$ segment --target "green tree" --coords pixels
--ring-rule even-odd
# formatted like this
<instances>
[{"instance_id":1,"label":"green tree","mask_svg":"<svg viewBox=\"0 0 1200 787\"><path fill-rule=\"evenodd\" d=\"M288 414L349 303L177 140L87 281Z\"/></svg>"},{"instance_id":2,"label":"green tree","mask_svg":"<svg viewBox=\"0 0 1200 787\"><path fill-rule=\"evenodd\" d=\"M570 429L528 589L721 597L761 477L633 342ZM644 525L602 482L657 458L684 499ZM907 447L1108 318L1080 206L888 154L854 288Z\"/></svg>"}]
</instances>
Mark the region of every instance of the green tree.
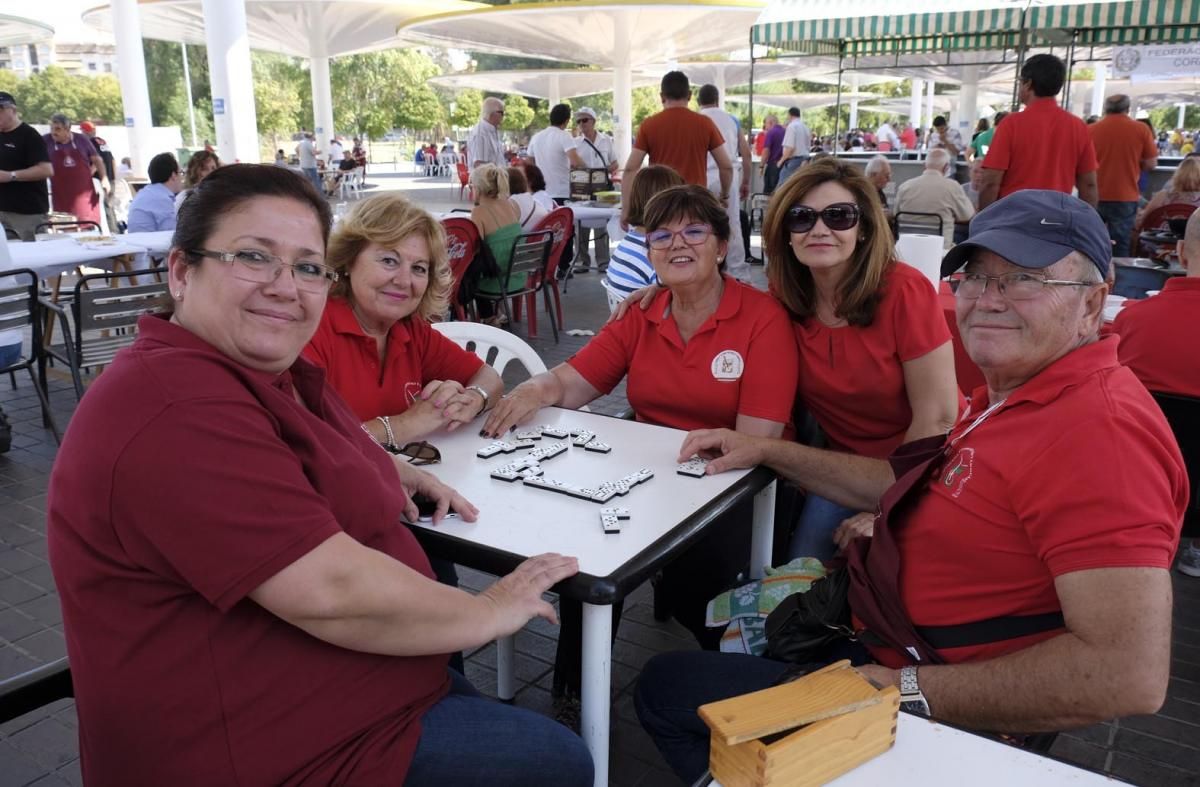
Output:
<instances>
[{"instance_id":1,"label":"green tree","mask_svg":"<svg viewBox=\"0 0 1200 787\"><path fill-rule=\"evenodd\" d=\"M183 77L183 52L186 51L194 107L197 115L197 129L200 134L201 116L206 119L205 124L211 129L212 110L208 63L205 48L198 46L187 46L182 48L178 43L144 39L143 45L152 118L155 125L164 126L176 125L185 130L189 128L187 93Z\"/></svg>"},{"instance_id":2,"label":"green tree","mask_svg":"<svg viewBox=\"0 0 1200 787\"><path fill-rule=\"evenodd\" d=\"M58 112L65 114L75 123L82 119L81 112L86 106L90 79L86 77L73 77L59 66L50 66L25 78L16 96L23 119L30 123L48 123L51 115Z\"/></svg>"},{"instance_id":3,"label":"green tree","mask_svg":"<svg viewBox=\"0 0 1200 787\"><path fill-rule=\"evenodd\" d=\"M433 128L444 119L443 107L427 80L439 73L438 67L429 57L418 51L405 49L368 53L334 59L331 63L331 83L334 97L335 126L344 131L350 130L377 138L396 126L425 130Z\"/></svg>"},{"instance_id":4,"label":"green tree","mask_svg":"<svg viewBox=\"0 0 1200 787\"><path fill-rule=\"evenodd\" d=\"M279 146L279 137L288 138L304 124L300 109L310 105L301 97L306 84L311 94L311 84L307 72L295 58L272 53L252 52L252 64L257 124L259 135L270 138L270 146L272 150Z\"/></svg>"},{"instance_id":5,"label":"green tree","mask_svg":"<svg viewBox=\"0 0 1200 787\"><path fill-rule=\"evenodd\" d=\"M519 132L527 130L533 122L535 113L528 100L523 96L515 94L509 94L503 97L506 112L500 130Z\"/></svg>"},{"instance_id":6,"label":"green tree","mask_svg":"<svg viewBox=\"0 0 1200 787\"><path fill-rule=\"evenodd\" d=\"M484 97L481 91L473 89L463 89L453 95L454 110L449 113L449 122L454 128L465 129L474 126L480 119L480 114Z\"/></svg>"},{"instance_id":7,"label":"green tree","mask_svg":"<svg viewBox=\"0 0 1200 787\"><path fill-rule=\"evenodd\" d=\"M10 70L5 69L0 71L0 91L7 92L15 96L19 94L21 80L15 73Z\"/></svg>"}]
</instances>

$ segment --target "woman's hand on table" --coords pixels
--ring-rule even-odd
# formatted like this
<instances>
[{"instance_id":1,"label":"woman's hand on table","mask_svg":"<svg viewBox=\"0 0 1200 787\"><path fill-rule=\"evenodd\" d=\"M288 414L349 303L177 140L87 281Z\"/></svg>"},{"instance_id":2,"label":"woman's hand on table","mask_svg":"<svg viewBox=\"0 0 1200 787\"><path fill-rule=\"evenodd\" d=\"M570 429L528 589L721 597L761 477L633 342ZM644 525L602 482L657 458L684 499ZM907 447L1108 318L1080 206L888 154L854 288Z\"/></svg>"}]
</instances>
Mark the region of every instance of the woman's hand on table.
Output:
<instances>
[{"instance_id":1,"label":"woman's hand on table","mask_svg":"<svg viewBox=\"0 0 1200 787\"><path fill-rule=\"evenodd\" d=\"M482 430L485 436L500 438L514 427L527 423L544 405L539 391L536 386L523 383L501 398L490 412Z\"/></svg>"},{"instance_id":2,"label":"woman's hand on table","mask_svg":"<svg viewBox=\"0 0 1200 787\"><path fill-rule=\"evenodd\" d=\"M418 521L419 514L416 503L411 498L418 493L436 502L436 509L432 516L432 524L437 525L451 510L464 521L469 522L477 521L478 509L453 488L440 481L436 476L415 467L396 457L395 464L401 483L410 499L405 507L404 514L412 523Z\"/></svg>"},{"instance_id":3,"label":"woman's hand on table","mask_svg":"<svg viewBox=\"0 0 1200 787\"><path fill-rule=\"evenodd\" d=\"M868 538L872 537L874 524L876 517L873 513L862 512L854 515L844 520L838 525L833 534L833 540L841 551L845 550L855 538L863 537Z\"/></svg>"},{"instance_id":4,"label":"woman's hand on table","mask_svg":"<svg viewBox=\"0 0 1200 787\"><path fill-rule=\"evenodd\" d=\"M606 322L612 322L622 319L628 310L636 304L643 310L648 309L655 298L664 288L656 284L652 284L636 290L619 303Z\"/></svg>"},{"instance_id":5,"label":"woman's hand on table","mask_svg":"<svg viewBox=\"0 0 1200 787\"><path fill-rule=\"evenodd\" d=\"M494 637L506 636L518 632L532 617L539 616L557 625L558 619L553 606L542 598L543 594L557 583L577 573L579 569L577 559L553 553L546 553L527 559L509 574L500 579L480 594L479 598L492 606L495 628Z\"/></svg>"},{"instance_id":6,"label":"woman's hand on table","mask_svg":"<svg viewBox=\"0 0 1200 787\"><path fill-rule=\"evenodd\" d=\"M763 438L753 437L728 429L691 431L686 437L681 447L678 461L682 463L687 461L696 455L710 460L705 472L711 475L729 470L755 467L764 461Z\"/></svg>"},{"instance_id":7,"label":"woman's hand on table","mask_svg":"<svg viewBox=\"0 0 1200 787\"><path fill-rule=\"evenodd\" d=\"M424 388L420 396L421 400L431 403L434 408L439 411L448 431L454 431L464 423L471 422L482 410L485 400L476 392L467 390L457 381L449 380L447 381L432 381Z\"/></svg>"}]
</instances>

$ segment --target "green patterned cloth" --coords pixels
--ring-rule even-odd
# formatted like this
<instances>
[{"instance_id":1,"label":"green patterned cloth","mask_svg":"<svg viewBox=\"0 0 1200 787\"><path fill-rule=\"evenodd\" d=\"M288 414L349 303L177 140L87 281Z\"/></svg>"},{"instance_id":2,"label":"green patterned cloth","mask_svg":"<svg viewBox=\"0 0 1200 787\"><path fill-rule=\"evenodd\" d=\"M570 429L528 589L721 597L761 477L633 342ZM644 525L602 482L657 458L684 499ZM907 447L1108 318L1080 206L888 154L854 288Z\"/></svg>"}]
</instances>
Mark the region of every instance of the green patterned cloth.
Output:
<instances>
[{"instance_id":1,"label":"green patterned cloth","mask_svg":"<svg viewBox=\"0 0 1200 787\"><path fill-rule=\"evenodd\" d=\"M722 593L709 602L706 612L706 627L727 626L720 645L720 651L762 656L766 649L765 620L781 601L794 593L807 591L814 581L826 575L827 570L819 558L801 557L781 566L765 569L765 578Z\"/></svg>"}]
</instances>

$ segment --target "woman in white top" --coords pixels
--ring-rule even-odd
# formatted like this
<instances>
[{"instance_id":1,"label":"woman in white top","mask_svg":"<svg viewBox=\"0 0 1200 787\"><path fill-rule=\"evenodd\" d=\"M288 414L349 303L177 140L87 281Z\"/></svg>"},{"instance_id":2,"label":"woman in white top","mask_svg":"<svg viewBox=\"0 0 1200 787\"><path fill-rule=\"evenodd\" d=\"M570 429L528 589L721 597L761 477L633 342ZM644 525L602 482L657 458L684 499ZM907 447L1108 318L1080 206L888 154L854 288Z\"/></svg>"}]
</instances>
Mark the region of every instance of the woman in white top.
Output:
<instances>
[{"instance_id":1,"label":"woman in white top","mask_svg":"<svg viewBox=\"0 0 1200 787\"><path fill-rule=\"evenodd\" d=\"M533 200L544 208L547 213L553 211L557 206L553 199L548 195L544 176L540 169L535 164L526 164L524 173L528 184L528 189L532 194Z\"/></svg>"},{"instance_id":2,"label":"woman in white top","mask_svg":"<svg viewBox=\"0 0 1200 787\"><path fill-rule=\"evenodd\" d=\"M534 195L530 193L528 183L523 169L518 167L509 167L507 170L509 179L510 199L517 207L520 213L520 224L523 229L530 231L539 225L542 220L549 212L540 204L534 200Z\"/></svg>"}]
</instances>

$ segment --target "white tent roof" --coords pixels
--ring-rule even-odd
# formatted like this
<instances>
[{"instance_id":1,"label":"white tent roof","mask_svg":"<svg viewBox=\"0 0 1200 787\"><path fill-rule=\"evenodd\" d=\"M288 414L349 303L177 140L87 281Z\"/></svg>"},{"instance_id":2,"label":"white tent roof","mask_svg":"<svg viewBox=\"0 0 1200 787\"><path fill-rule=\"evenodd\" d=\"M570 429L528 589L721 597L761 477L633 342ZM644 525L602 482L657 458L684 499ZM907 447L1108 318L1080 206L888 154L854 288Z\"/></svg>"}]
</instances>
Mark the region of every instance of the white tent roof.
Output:
<instances>
[{"instance_id":1,"label":"white tent roof","mask_svg":"<svg viewBox=\"0 0 1200 787\"><path fill-rule=\"evenodd\" d=\"M247 29L251 48L308 58L313 55L335 56L399 46L395 31L399 25L421 16L486 7L479 3L450 0L245 0ZM205 22L201 0L138 0L143 37L205 45ZM85 10L83 18L86 23L108 32L112 30L111 7L107 4Z\"/></svg>"},{"instance_id":2,"label":"white tent roof","mask_svg":"<svg viewBox=\"0 0 1200 787\"><path fill-rule=\"evenodd\" d=\"M537 57L609 68L627 61L636 67L741 47L748 41L750 27L765 6L763 0L610 0L606 3L583 0L576 2L551 2L496 6L463 13L449 13L403 23L399 31L403 38L450 47L525 57Z\"/></svg>"},{"instance_id":3,"label":"white tent roof","mask_svg":"<svg viewBox=\"0 0 1200 787\"><path fill-rule=\"evenodd\" d=\"M708 83L730 87L745 85L750 82L750 61L686 61L675 63L652 64L638 68L641 73L660 75L675 68L686 74L693 88ZM823 84L836 84L837 58L822 58L795 58L755 62L753 71L755 84L786 79L796 79ZM889 78L875 75L864 76L860 80L860 85L899 80L904 77ZM849 76L843 78L844 85L849 83Z\"/></svg>"},{"instance_id":4,"label":"white tent roof","mask_svg":"<svg viewBox=\"0 0 1200 787\"><path fill-rule=\"evenodd\" d=\"M838 102L838 93L802 93L800 94L772 95L754 95L754 103L756 107L768 106L785 109L795 106L802 110L833 106ZM879 98L878 94L842 92L841 97L842 104L856 99L860 101ZM741 94L726 96L726 102L743 104L749 102L749 96Z\"/></svg>"},{"instance_id":5,"label":"white tent roof","mask_svg":"<svg viewBox=\"0 0 1200 787\"><path fill-rule=\"evenodd\" d=\"M6 14L0 14L0 45L5 47L33 43L51 38L54 34L54 28L47 24L33 19Z\"/></svg>"},{"instance_id":6,"label":"white tent roof","mask_svg":"<svg viewBox=\"0 0 1200 787\"><path fill-rule=\"evenodd\" d=\"M429 80L433 84L452 89L472 88L497 93L512 93L542 99L549 99L553 94L563 98L609 92L613 90L613 72L609 70L588 71L559 69L504 70L464 73L440 76ZM634 74L633 87L659 84L659 77L647 74ZM555 79L559 85L557 95L552 89Z\"/></svg>"},{"instance_id":7,"label":"white tent roof","mask_svg":"<svg viewBox=\"0 0 1200 787\"><path fill-rule=\"evenodd\" d=\"M858 0L850 6L843 0L770 0L766 8L756 21L757 25L812 19L836 19L850 17L892 16L914 13L971 11L984 9L1021 7L1031 5L1066 4L1061 0L961 0L940 0L934 9L925 2L917 0Z\"/></svg>"}]
</instances>

